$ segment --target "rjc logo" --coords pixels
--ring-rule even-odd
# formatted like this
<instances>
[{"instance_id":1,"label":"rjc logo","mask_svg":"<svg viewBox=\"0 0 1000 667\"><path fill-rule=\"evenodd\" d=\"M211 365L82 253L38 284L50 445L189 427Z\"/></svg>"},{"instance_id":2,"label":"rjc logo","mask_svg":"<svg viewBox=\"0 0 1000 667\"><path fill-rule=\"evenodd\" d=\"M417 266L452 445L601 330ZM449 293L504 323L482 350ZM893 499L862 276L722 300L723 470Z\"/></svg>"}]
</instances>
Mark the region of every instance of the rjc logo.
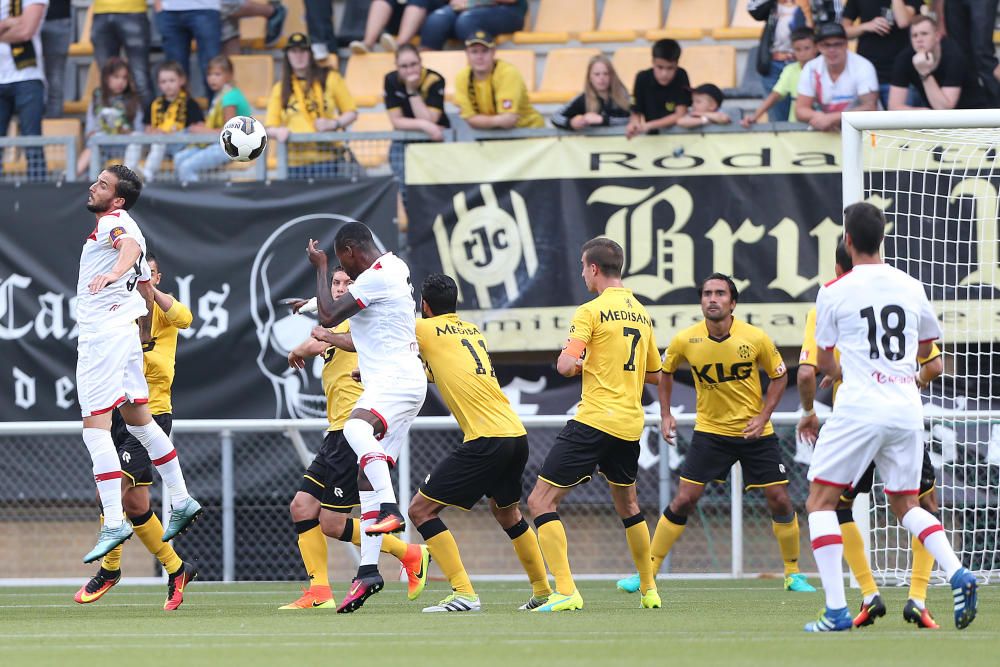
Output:
<instances>
[{"instance_id":1,"label":"rjc logo","mask_svg":"<svg viewBox=\"0 0 1000 667\"><path fill-rule=\"evenodd\" d=\"M127 464L131 461L131 456L129 452L125 451L121 454L122 461Z\"/></svg>"},{"instance_id":2,"label":"rjc logo","mask_svg":"<svg viewBox=\"0 0 1000 667\"><path fill-rule=\"evenodd\" d=\"M343 492L341 488L339 487L335 487L334 490L334 495L339 498L343 498Z\"/></svg>"}]
</instances>

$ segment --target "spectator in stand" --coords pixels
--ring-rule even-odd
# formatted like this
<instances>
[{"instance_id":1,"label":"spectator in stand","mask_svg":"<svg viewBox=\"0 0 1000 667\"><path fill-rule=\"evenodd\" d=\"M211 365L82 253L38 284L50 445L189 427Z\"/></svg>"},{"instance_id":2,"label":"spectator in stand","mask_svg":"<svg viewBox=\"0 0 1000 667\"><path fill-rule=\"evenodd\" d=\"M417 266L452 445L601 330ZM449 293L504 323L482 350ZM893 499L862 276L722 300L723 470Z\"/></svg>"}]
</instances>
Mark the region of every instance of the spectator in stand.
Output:
<instances>
[{"instance_id":1,"label":"spectator in stand","mask_svg":"<svg viewBox=\"0 0 1000 667\"><path fill-rule=\"evenodd\" d=\"M678 65L682 49L676 40L670 39L662 39L653 44L652 51L652 68L641 71L636 75L633 91L633 102L630 119L626 129L626 137L631 138L639 134L656 134L662 129L671 127L686 114L692 100L690 92L691 88L687 72Z\"/></svg>"},{"instance_id":2,"label":"spectator in stand","mask_svg":"<svg viewBox=\"0 0 1000 667\"><path fill-rule=\"evenodd\" d=\"M41 35L46 88L45 118L56 118L63 114L64 88L68 48L72 38L72 22L70 12L71 0L50 0L47 12L42 27Z\"/></svg>"},{"instance_id":3,"label":"spectator in stand","mask_svg":"<svg viewBox=\"0 0 1000 667\"><path fill-rule=\"evenodd\" d=\"M731 117L725 112L720 110L724 99L724 94L715 84L701 84L692 90L692 102L687 114L676 121L679 128L694 129L714 124L727 125L731 123Z\"/></svg>"},{"instance_id":4,"label":"spectator in stand","mask_svg":"<svg viewBox=\"0 0 1000 667\"><path fill-rule=\"evenodd\" d=\"M80 155L76 167L78 176L84 176L88 170L92 151L91 140L102 137L128 135L142 131L143 113L142 101L137 92L126 63L117 57L111 57L102 68L99 87L95 89L88 105L85 127L85 146ZM142 149L141 144L129 144L125 147L123 164L134 170L138 170ZM104 148L102 157L122 156L121 147Z\"/></svg>"},{"instance_id":5,"label":"spectator in stand","mask_svg":"<svg viewBox=\"0 0 1000 667\"><path fill-rule=\"evenodd\" d=\"M993 40L998 4L996 0L934 0L934 9L939 21L944 17L944 25L950 38L954 39L962 53L966 55L972 69L977 73L980 83L990 98L991 106L1000 105L1000 82L995 74L1000 70Z\"/></svg>"},{"instance_id":6,"label":"spectator in stand","mask_svg":"<svg viewBox=\"0 0 1000 667\"><path fill-rule=\"evenodd\" d=\"M759 121L761 117L779 101L785 99L790 100L787 116L780 118L780 121L796 122L794 103L797 97L798 85L803 66L818 55L814 32L808 28L798 28L791 36L793 49L796 61L783 69L780 77L768 96L756 110L751 114L742 118L741 125L746 128Z\"/></svg>"},{"instance_id":7,"label":"spectator in stand","mask_svg":"<svg viewBox=\"0 0 1000 667\"><path fill-rule=\"evenodd\" d=\"M147 121L145 132L149 134L169 134L185 132L198 132L204 129L204 117L200 107L189 93L187 86L187 76L181 64L173 61L167 61L160 64L157 74L157 82L162 96L155 98L144 116ZM152 144L144 164L140 170L146 183L150 183L156 178L164 156L173 156L179 149L179 144Z\"/></svg>"},{"instance_id":8,"label":"spectator in stand","mask_svg":"<svg viewBox=\"0 0 1000 667\"><path fill-rule=\"evenodd\" d=\"M626 126L630 117L630 97L627 89L618 76L610 59L602 54L591 58L588 65L583 92L551 116L551 121L554 126L564 129L580 130L594 126Z\"/></svg>"},{"instance_id":9,"label":"spectator in stand","mask_svg":"<svg viewBox=\"0 0 1000 667\"><path fill-rule=\"evenodd\" d=\"M448 39L452 38L465 42L473 35L481 31L492 35L509 34L522 29L528 9L528 0L451 0L428 14L420 33L421 47L430 50L441 50Z\"/></svg>"},{"instance_id":10,"label":"spectator in stand","mask_svg":"<svg viewBox=\"0 0 1000 667\"><path fill-rule=\"evenodd\" d=\"M495 41L493 35L481 30L471 35L465 42L469 66L461 70L456 76L455 101L463 117L473 129L539 128L544 126L544 119L529 102L527 89L521 74L514 65L496 58Z\"/></svg>"},{"instance_id":11,"label":"spectator in stand","mask_svg":"<svg viewBox=\"0 0 1000 667\"><path fill-rule=\"evenodd\" d=\"M444 141L443 129L450 128L449 118L444 111L445 81L441 74L433 70L423 67L419 52L413 45L404 43L395 51L396 70L386 74L384 82L384 104L394 129L398 131L423 132L433 141ZM390 165L397 181L401 206L406 207L405 178L405 141L393 141L390 147Z\"/></svg>"},{"instance_id":12,"label":"spectator in stand","mask_svg":"<svg viewBox=\"0 0 1000 667\"><path fill-rule=\"evenodd\" d=\"M123 50L135 87L144 107L151 103L155 95L150 72L150 54L151 32L147 11L146 0L94 0L93 7L94 12L91 35L96 63L99 68L103 68L112 56L118 58Z\"/></svg>"},{"instance_id":13,"label":"spectator in stand","mask_svg":"<svg viewBox=\"0 0 1000 667\"><path fill-rule=\"evenodd\" d=\"M190 79L190 60L192 39L197 43L197 56L202 77L206 76L209 61L221 53L221 0L154 0L155 17L162 40L162 44L165 60L179 62Z\"/></svg>"},{"instance_id":14,"label":"spectator in stand","mask_svg":"<svg viewBox=\"0 0 1000 667\"><path fill-rule=\"evenodd\" d=\"M209 87L213 94L213 101L206 118L203 132L211 136L207 145L195 145L184 148L175 155L173 161L176 178L183 182L196 182L200 180L199 172L215 168L228 163L229 159L217 139L220 131L228 120L236 116L252 116L252 108L245 96L233 83L233 64L227 56L221 55L214 58L209 62L207 78Z\"/></svg>"},{"instance_id":15,"label":"spectator in stand","mask_svg":"<svg viewBox=\"0 0 1000 667\"><path fill-rule=\"evenodd\" d=\"M845 6L849 0L810 0L810 18L812 25L817 26L824 23L840 23Z\"/></svg>"},{"instance_id":16,"label":"spectator in stand","mask_svg":"<svg viewBox=\"0 0 1000 667\"><path fill-rule=\"evenodd\" d=\"M896 56L908 47L908 29L913 18L918 14L923 0L850 0L844 10L841 22L849 39L858 39L857 54L869 60L875 67L879 83L879 97L883 108L888 108L889 88Z\"/></svg>"},{"instance_id":17,"label":"spectator in stand","mask_svg":"<svg viewBox=\"0 0 1000 667\"><path fill-rule=\"evenodd\" d=\"M817 27L817 41L821 55L804 66L799 81L795 110L798 121L807 123L814 129L824 131L840 131L841 112L849 110L876 110L878 103L878 79L873 65L863 57L849 51L845 28L839 23L826 23Z\"/></svg>"},{"instance_id":18,"label":"spectator in stand","mask_svg":"<svg viewBox=\"0 0 1000 667\"><path fill-rule=\"evenodd\" d=\"M37 136L41 134L41 124L45 106L45 89L42 58L41 26L47 7L47 0L25 0L15 3L8 1L3 2L0 17L0 138L7 135L12 115L18 115L19 132L20 136ZM44 180L47 172L43 148L26 148L28 180Z\"/></svg>"},{"instance_id":19,"label":"spectator in stand","mask_svg":"<svg viewBox=\"0 0 1000 667\"><path fill-rule=\"evenodd\" d=\"M367 19L364 38L360 41L352 41L349 46L353 54L363 54L372 51L377 41L386 51L395 52L398 45L407 44L417 35L428 14L448 4L448 0L372 0ZM395 37L389 33L396 33Z\"/></svg>"},{"instance_id":20,"label":"spectator in stand","mask_svg":"<svg viewBox=\"0 0 1000 667\"><path fill-rule=\"evenodd\" d=\"M315 60L322 63L326 61L331 52L336 52L337 42L334 25L333 0L305 0L305 17L308 35Z\"/></svg>"},{"instance_id":21,"label":"spectator in stand","mask_svg":"<svg viewBox=\"0 0 1000 667\"><path fill-rule=\"evenodd\" d=\"M807 21L805 10L809 7L806 0L749 0L748 11L757 20L767 21L767 28L763 31L758 48L757 71L762 77L762 82L765 90L769 91L773 90L786 66L795 62L792 34L797 30L806 27ZM791 99L781 98L769 107L770 121L776 122L785 120L789 115L791 108ZM760 54L769 54L762 58Z\"/></svg>"},{"instance_id":22,"label":"spectator in stand","mask_svg":"<svg viewBox=\"0 0 1000 667\"><path fill-rule=\"evenodd\" d=\"M269 136L280 142L286 142L292 133L330 132L344 130L357 119L356 104L339 73L318 64L311 49L311 42L305 34L295 33L290 36L286 45L281 80L274 85L268 105L265 124ZM360 172L357 163L349 149L341 142L319 143L290 144L288 154L288 179L298 179L340 177L351 177Z\"/></svg>"},{"instance_id":23,"label":"spectator in stand","mask_svg":"<svg viewBox=\"0 0 1000 667\"><path fill-rule=\"evenodd\" d=\"M959 46L952 39L943 37L936 22L928 16L916 16L910 24L910 37L911 45L897 56L889 96L889 109L953 109L990 108L989 97L981 86L976 72L968 66ZM915 107L907 104L911 89L917 91L919 102Z\"/></svg>"},{"instance_id":24,"label":"spectator in stand","mask_svg":"<svg viewBox=\"0 0 1000 667\"><path fill-rule=\"evenodd\" d=\"M279 0L270 0L266 3L253 0L221 0L220 14L221 24L221 53L226 56L241 54L239 22L240 18L253 17L266 18L265 39L265 47L270 48L280 37L288 11Z\"/></svg>"}]
</instances>

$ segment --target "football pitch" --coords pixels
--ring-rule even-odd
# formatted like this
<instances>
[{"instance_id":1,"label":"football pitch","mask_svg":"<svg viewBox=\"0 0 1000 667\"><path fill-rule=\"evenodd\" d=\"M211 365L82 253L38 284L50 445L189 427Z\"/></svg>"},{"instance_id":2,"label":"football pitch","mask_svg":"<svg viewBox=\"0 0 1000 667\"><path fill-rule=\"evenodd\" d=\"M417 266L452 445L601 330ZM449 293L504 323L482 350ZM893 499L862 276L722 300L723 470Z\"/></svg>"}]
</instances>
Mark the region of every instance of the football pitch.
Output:
<instances>
[{"instance_id":1,"label":"football pitch","mask_svg":"<svg viewBox=\"0 0 1000 667\"><path fill-rule=\"evenodd\" d=\"M816 616L823 602L819 594L784 593L778 580L728 581L664 581L659 583L664 609L640 610L638 596L616 592L613 582L581 581L585 610L552 614L521 612L516 607L527 599L526 587L516 583L484 582L477 587L485 605L482 613L422 615L420 609L448 593L444 582L430 582L420 600L408 603L403 585L391 584L355 614L339 615L332 610L279 611L277 607L297 597L299 590L293 583L190 584L184 605L175 613L162 612L165 587L117 587L98 602L83 607L72 602L73 588L0 588L0 665L21 665L240 665L319 665L438 666L597 665L615 667L638 665L904 665L996 665L1000 659L1000 596L996 587L981 587L979 615L971 627L959 633L952 624L949 589L932 587L929 603L943 629L936 631L919 630L901 620L906 588L882 590L890 613L873 627L837 635L812 636L801 631L802 624ZM858 591L849 591L852 608L858 599ZM345 583L334 587L342 594Z\"/></svg>"}]
</instances>

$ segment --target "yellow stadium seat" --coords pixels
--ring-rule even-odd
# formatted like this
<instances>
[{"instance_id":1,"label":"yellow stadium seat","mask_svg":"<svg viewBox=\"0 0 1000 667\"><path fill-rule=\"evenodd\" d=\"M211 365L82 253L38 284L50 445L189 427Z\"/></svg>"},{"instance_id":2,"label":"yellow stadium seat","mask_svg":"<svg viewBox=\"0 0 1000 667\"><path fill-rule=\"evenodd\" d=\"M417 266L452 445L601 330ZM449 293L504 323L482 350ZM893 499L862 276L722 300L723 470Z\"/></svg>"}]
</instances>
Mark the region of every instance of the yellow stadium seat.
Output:
<instances>
[{"instance_id":1,"label":"yellow stadium seat","mask_svg":"<svg viewBox=\"0 0 1000 667\"><path fill-rule=\"evenodd\" d=\"M562 103L570 100L583 91L588 63L591 58L602 53L598 48L564 48L551 50L547 55L544 72L539 90L530 94L531 103Z\"/></svg>"},{"instance_id":2,"label":"yellow stadium seat","mask_svg":"<svg viewBox=\"0 0 1000 667\"><path fill-rule=\"evenodd\" d=\"M515 32L513 36L514 44L524 44L565 43L581 33L594 30L596 19L596 0L539 0L538 13L533 29Z\"/></svg>"},{"instance_id":3,"label":"yellow stadium seat","mask_svg":"<svg viewBox=\"0 0 1000 667\"><path fill-rule=\"evenodd\" d=\"M366 168L373 168L387 164L390 145L390 140L357 140L349 142L350 147L357 161ZM389 132L394 130L387 113L383 112L361 113L355 122L347 129L351 132Z\"/></svg>"},{"instance_id":4,"label":"yellow stadium seat","mask_svg":"<svg viewBox=\"0 0 1000 667\"><path fill-rule=\"evenodd\" d=\"M348 89L359 107L369 107L378 105L382 101L384 90L384 78L386 73L395 69L394 53L370 53L352 55L348 60L345 75L345 81Z\"/></svg>"},{"instance_id":5,"label":"yellow stadium seat","mask_svg":"<svg viewBox=\"0 0 1000 667\"><path fill-rule=\"evenodd\" d=\"M715 28L723 27L727 24L728 0L671 0L668 16L663 30L652 29L645 33L647 39L654 40L665 38L684 39L698 39Z\"/></svg>"},{"instance_id":6,"label":"yellow stadium seat","mask_svg":"<svg viewBox=\"0 0 1000 667\"><path fill-rule=\"evenodd\" d=\"M250 49L265 49L266 19L262 17L244 17L239 19L239 29L240 43L242 47Z\"/></svg>"},{"instance_id":7,"label":"yellow stadium seat","mask_svg":"<svg viewBox=\"0 0 1000 667\"><path fill-rule=\"evenodd\" d=\"M279 48L283 48L289 36L296 32L308 34L305 19L305 5L304 0L282 0L282 4L286 7L287 15L283 27L281 36L278 42L275 46ZM263 42L262 40L259 48L263 48Z\"/></svg>"},{"instance_id":8,"label":"yellow stadium seat","mask_svg":"<svg viewBox=\"0 0 1000 667\"><path fill-rule=\"evenodd\" d=\"M99 80L100 76L96 61L92 61L89 67L86 81L82 95L80 99L71 101L64 102L63 109L65 114L86 114L93 92L100 84Z\"/></svg>"},{"instance_id":9,"label":"yellow stadium seat","mask_svg":"<svg viewBox=\"0 0 1000 667\"><path fill-rule=\"evenodd\" d=\"M736 48L731 45L695 45L684 48L680 59L680 66L687 71L690 82L693 87L706 83L712 83L723 89L736 87Z\"/></svg>"},{"instance_id":10,"label":"yellow stadium seat","mask_svg":"<svg viewBox=\"0 0 1000 667\"><path fill-rule=\"evenodd\" d=\"M604 42L632 42L652 26L659 26L662 22L662 0L605 0L604 6L597 31L587 31L580 34L579 39L583 43Z\"/></svg>"},{"instance_id":11,"label":"yellow stadium seat","mask_svg":"<svg viewBox=\"0 0 1000 667\"><path fill-rule=\"evenodd\" d=\"M497 51L497 59L504 60L514 65L521 74L527 89L529 93L535 89L536 53L531 50L503 49Z\"/></svg>"},{"instance_id":12,"label":"yellow stadium seat","mask_svg":"<svg viewBox=\"0 0 1000 667\"><path fill-rule=\"evenodd\" d=\"M652 67L651 47L624 47L618 49L612 57L612 62L620 79L624 82L629 91L633 90L635 78L638 72Z\"/></svg>"},{"instance_id":13,"label":"yellow stadium seat","mask_svg":"<svg viewBox=\"0 0 1000 667\"><path fill-rule=\"evenodd\" d=\"M423 65L438 72L445 80L445 91L446 99L454 100L455 82L458 72L468 66L468 62L465 52L460 50L450 50L448 51L428 51L421 54Z\"/></svg>"},{"instance_id":14,"label":"yellow stadium seat","mask_svg":"<svg viewBox=\"0 0 1000 667\"><path fill-rule=\"evenodd\" d=\"M238 55L230 56L234 70L234 82L254 107L260 109L266 108L274 82L274 60L270 55L262 54L255 55Z\"/></svg>"},{"instance_id":15,"label":"yellow stadium seat","mask_svg":"<svg viewBox=\"0 0 1000 667\"><path fill-rule=\"evenodd\" d=\"M737 0L729 26L712 29L712 37L716 40L728 40L751 39L756 40L760 38L765 22L754 19L747 10L747 0Z\"/></svg>"},{"instance_id":16,"label":"yellow stadium seat","mask_svg":"<svg viewBox=\"0 0 1000 667\"><path fill-rule=\"evenodd\" d=\"M80 34L79 39L75 42L70 44L67 53L70 56L88 56L93 55L93 45L91 41L91 30L93 22L94 9L94 5L91 3L87 10Z\"/></svg>"},{"instance_id":17,"label":"yellow stadium seat","mask_svg":"<svg viewBox=\"0 0 1000 667\"><path fill-rule=\"evenodd\" d=\"M81 134L82 126L80 120L75 118L42 119L42 135L49 137L74 137L78 155L81 147ZM63 145L49 145L44 148L47 170L52 171L61 171L66 169L66 155Z\"/></svg>"}]
</instances>

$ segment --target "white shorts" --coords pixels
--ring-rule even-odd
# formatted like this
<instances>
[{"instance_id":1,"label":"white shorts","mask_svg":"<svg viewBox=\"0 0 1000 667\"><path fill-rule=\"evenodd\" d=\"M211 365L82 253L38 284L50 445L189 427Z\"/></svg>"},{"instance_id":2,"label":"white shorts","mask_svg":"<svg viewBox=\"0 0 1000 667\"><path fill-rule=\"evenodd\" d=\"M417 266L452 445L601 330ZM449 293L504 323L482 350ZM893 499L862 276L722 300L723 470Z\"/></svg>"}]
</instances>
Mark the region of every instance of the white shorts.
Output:
<instances>
[{"instance_id":1,"label":"white shorts","mask_svg":"<svg viewBox=\"0 0 1000 667\"><path fill-rule=\"evenodd\" d=\"M99 415L110 411L125 402L148 403L148 389L144 374L144 360L137 324L130 323L124 326L116 327L97 332L81 334L78 343L78 359L76 373L76 382L81 412L84 417Z\"/></svg>"},{"instance_id":2,"label":"white shorts","mask_svg":"<svg viewBox=\"0 0 1000 667\"><path fill-rule=\"evenodd\" d=\"M924 450L922 429L907 429L871 424L834 416L829 419L820 431L808 472L808 479L816 483L844 488L853 487L873 461L883 482L887 494L906 495L919 493L920 479Z\"/></svg>"},{"instance_id":3,"label":"white shorts","mask_svg":"<svg viewBox=\"0 0 1000 667\"><path fill-rule=\"evenodd\" d=\"M422 407L426 393L426 380L422 383L389 385L365 385L365 389L355 405L355 409L363 409L371 412L382 421L384 431L380 439L383 450L394 462L398 459L403 442L413 421Z\"/></svg>"}]
</instances>

